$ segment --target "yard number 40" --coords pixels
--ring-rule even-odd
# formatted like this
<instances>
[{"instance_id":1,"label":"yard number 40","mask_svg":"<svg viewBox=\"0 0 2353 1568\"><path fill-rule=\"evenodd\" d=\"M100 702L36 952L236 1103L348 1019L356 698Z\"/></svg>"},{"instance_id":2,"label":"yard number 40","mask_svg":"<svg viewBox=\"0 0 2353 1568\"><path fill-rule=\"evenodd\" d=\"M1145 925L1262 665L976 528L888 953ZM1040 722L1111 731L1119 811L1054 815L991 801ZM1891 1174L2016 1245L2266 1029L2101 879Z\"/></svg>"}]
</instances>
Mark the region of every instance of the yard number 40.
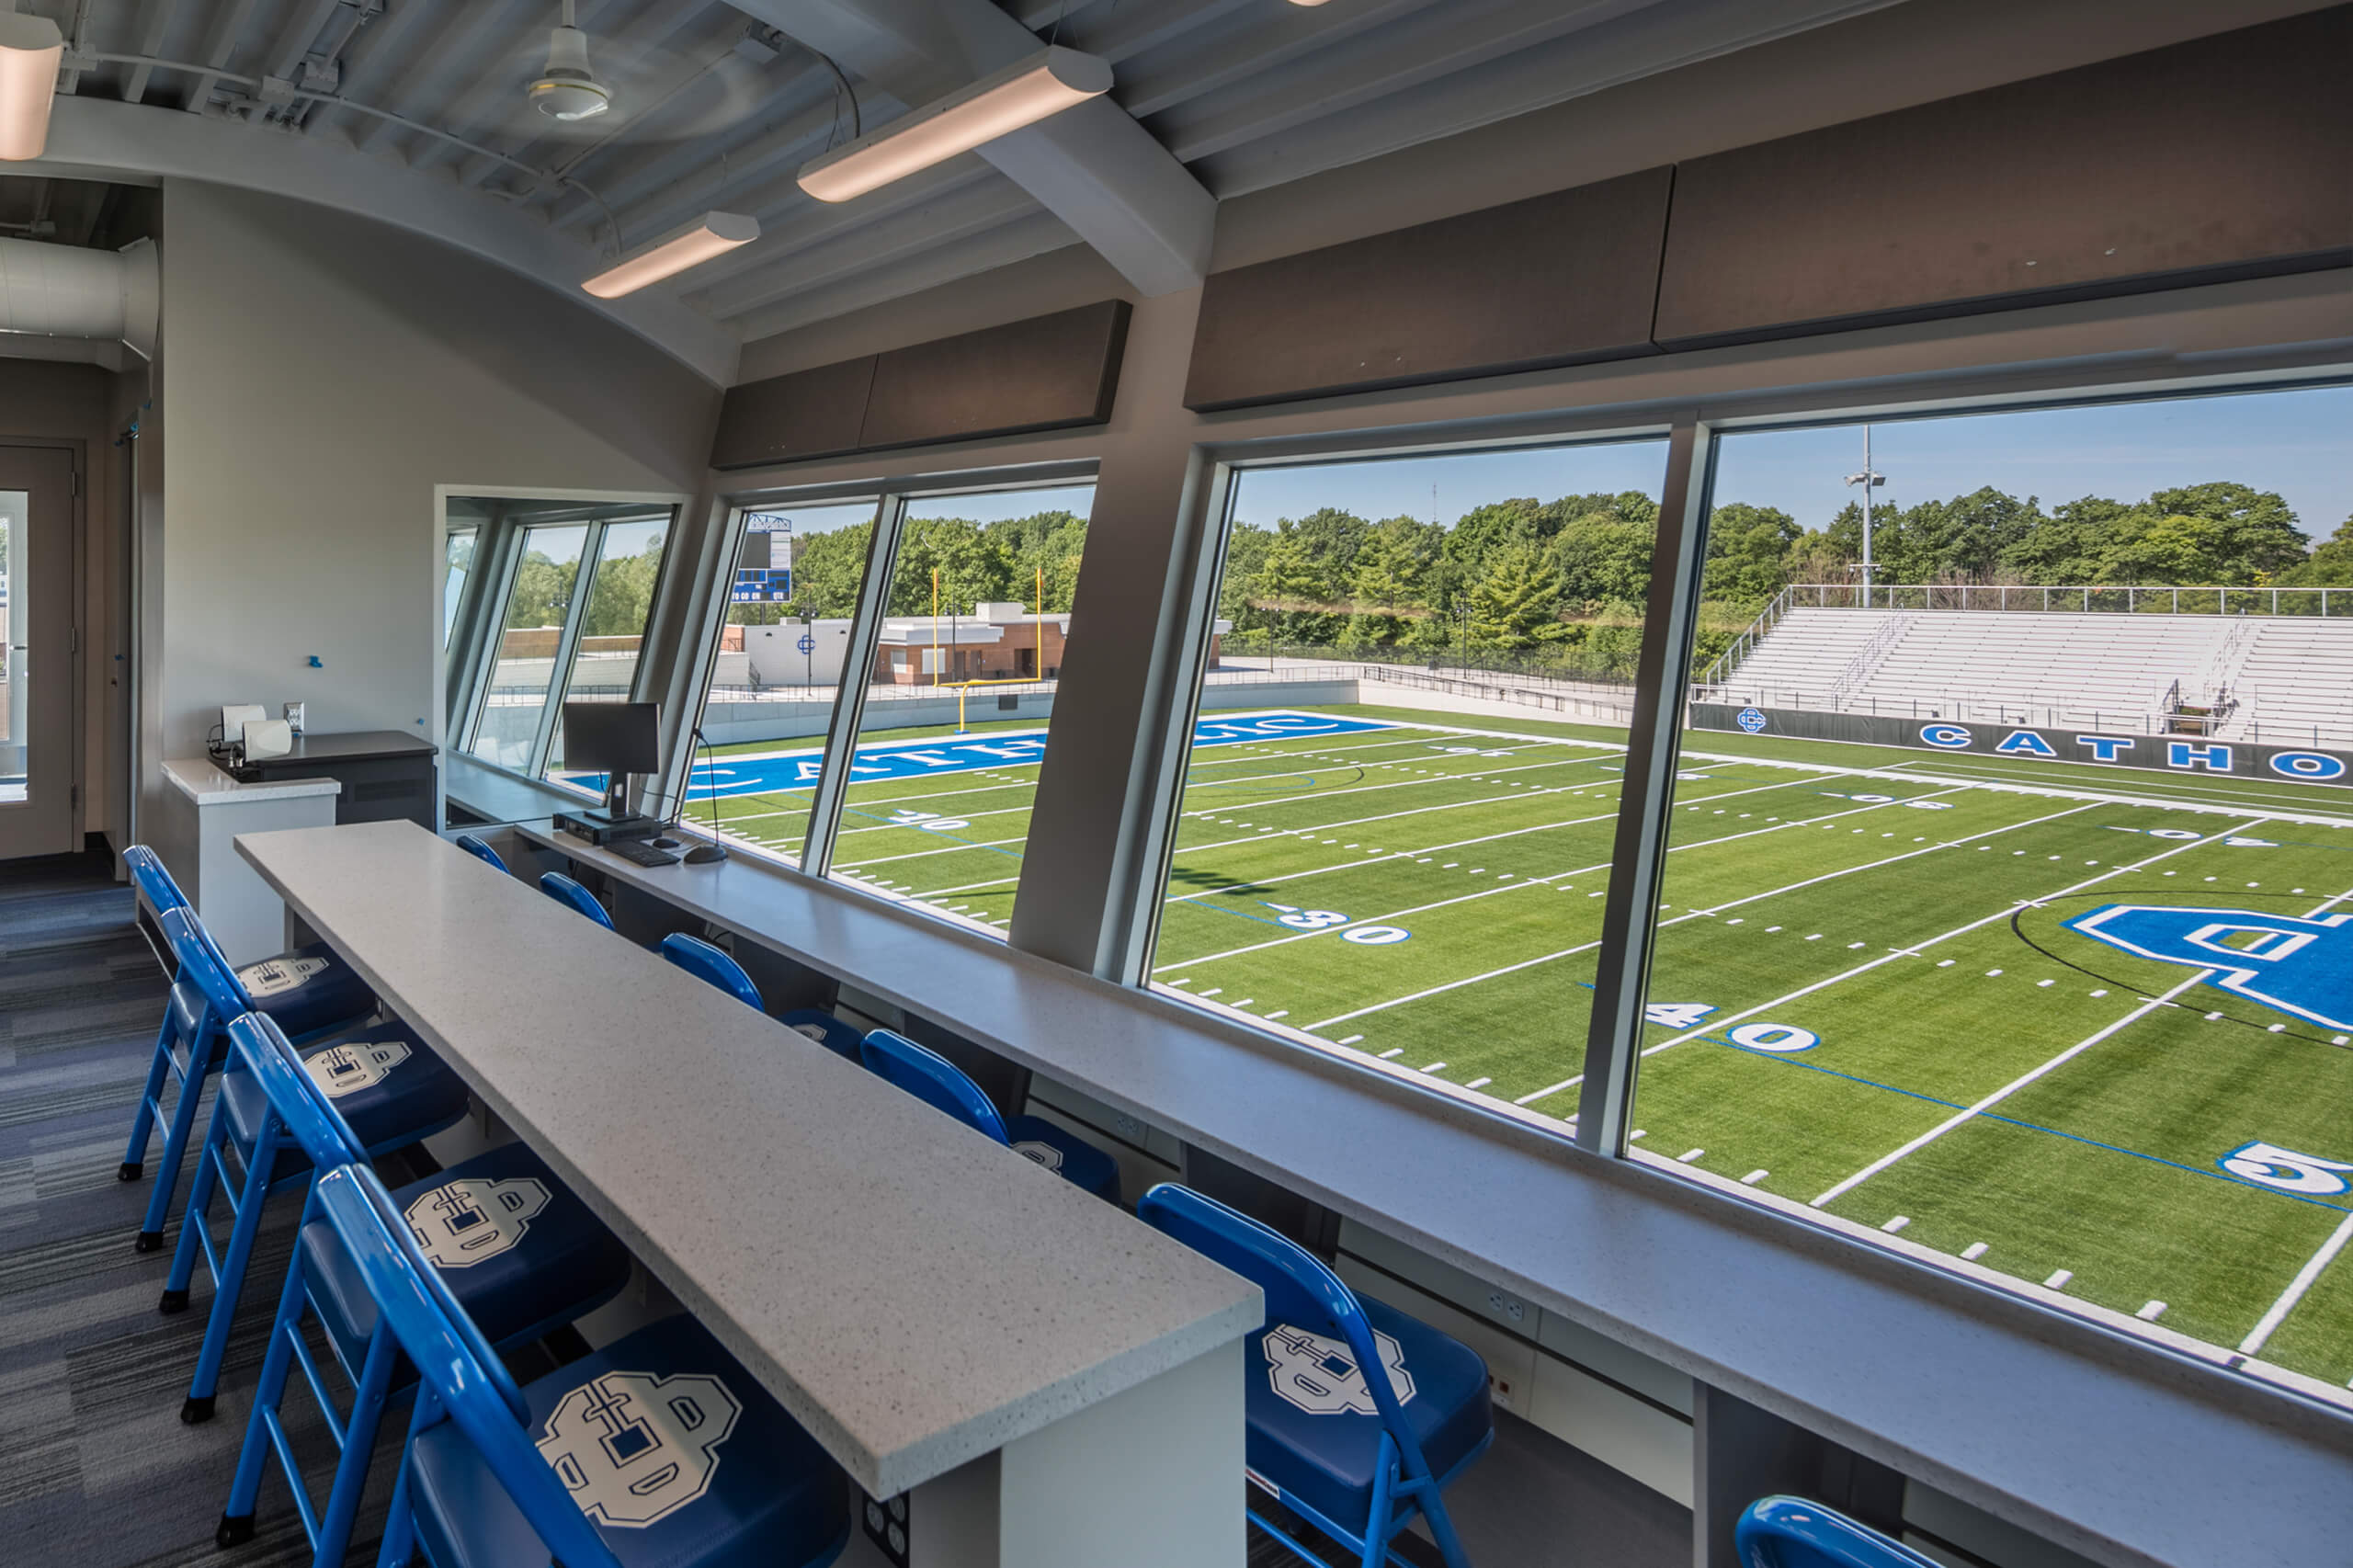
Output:
<instances>
[{"instance_id":1,"label":"yard number 40","mask_svg":"<svg viewBox=\"0 0 2353 1568\"><path fill-rule=\"evenodd\" d=\"M2250 1181L2288 1192L2324 1196L2342 1194L2348 1190L2348 1179L2341 1173L2353 1172L2353 1164L2323 1159L2261 1142L2250 1142L2222 1157L2219 1163L2225 1171Z\"/></svg>"}]
</instances>

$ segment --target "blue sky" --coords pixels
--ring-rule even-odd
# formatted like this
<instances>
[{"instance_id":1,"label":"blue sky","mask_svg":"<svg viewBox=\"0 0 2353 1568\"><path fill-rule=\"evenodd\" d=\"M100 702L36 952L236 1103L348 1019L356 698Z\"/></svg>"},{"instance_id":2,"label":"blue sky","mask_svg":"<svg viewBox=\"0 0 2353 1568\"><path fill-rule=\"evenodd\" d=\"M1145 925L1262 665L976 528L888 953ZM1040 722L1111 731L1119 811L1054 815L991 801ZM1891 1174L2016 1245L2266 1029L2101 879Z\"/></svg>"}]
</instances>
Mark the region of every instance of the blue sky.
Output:
<instances>
[{"instance_id":1,"label":"blue sky","mask_svg":"<svg viewBox=\"0 0 2353 1568\"><path fill-rule=\"evenodd\" d=\"M2052 506L2090 494L2134 501L2159 488L2229 479L2282 494L2317 540L2353 514L2353 388L2343 387L1873 424L1872 467L1889 477L1878 501L1904 506L1966 494L1984 484ZM1253 471L1244 476L1236 502L1238 518L1264 527L1329 504L1374 519L1405 513L1427 518L1436 484L1438 515L1448 523L1477 504L1500 498L1634 489L1657 495L1665 456L1663 441ZM1842 480L1862 467L1861 426L1727 434L1721 443L1716 496L1779 506L1807 527L1820 527L1854 495Z\"/></svg>"}]
</instances>

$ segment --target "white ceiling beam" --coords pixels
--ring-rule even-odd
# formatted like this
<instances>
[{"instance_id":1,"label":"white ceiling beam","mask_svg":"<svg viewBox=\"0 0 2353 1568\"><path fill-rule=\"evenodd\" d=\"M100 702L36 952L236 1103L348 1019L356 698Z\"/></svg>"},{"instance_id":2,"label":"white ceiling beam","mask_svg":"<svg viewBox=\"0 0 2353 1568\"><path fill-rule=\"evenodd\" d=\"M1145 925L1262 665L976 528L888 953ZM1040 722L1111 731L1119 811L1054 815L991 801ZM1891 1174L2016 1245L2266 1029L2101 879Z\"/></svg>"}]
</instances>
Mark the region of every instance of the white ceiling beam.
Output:
<instances>
[{"instance_id":1,"label":"white ceiling beam","mask_svg":"<svg viewBox=\"0 0 2353 1568\"><path fill-rule=\"evenodd\" d=\"M433 7L412 2L392 6L360 28L346 46L338 94L354 102L375 104L381 101L375 88L390 80L394 71L426 35L419 26ZM331 127L342 111L331 103L314 103L301 123L302 133L314 136Z\"/></svg>"},{"instance_id":2,"label":"white ceiling beam","mask_svg":"<svg viewBox=\"0 0 2353 1568\"><path fill-rule=\"evenodd\" d=\"M158 57L168 28L176 7L177 0L147 0L142 28L138 37L138 53L150 58ZM124 91L125 101L134 105L141 103L153 75L153 66L140 65L132 68Z\"/></svg>"},{"instance_id":3,"label":"white ceiling beam","mask_svg":"<svg viewBox=\"0 0 2353 1568\"><path fill-rule=\"evenodd\" d=\"M297 0L281 24L273 45L262 63L263 73L291 81L302 62L313 48L331 15L345 0Z\"/></svg>"},{"instance_id":4,"label":"white ceiling beam","mask_svg":"<svg viewBox=\"0 0 2353 1568\"><path fill-rule=\"evenodd\" d=\"M1491 57L1433 80L1392 83L1385 97L1371 100L1335 81L1316 84L1333 97L1269 91L1245 101L1192 104L1159 118L1160 128L1223 199L1290 182L1322 171L1446 137L1894 4L1901 0L1679 0L1553 39L1493 52Z\"/></svg>"},{"instance_id":5,"label":"white ceiling beam","mask_svg":"<svg viewBox=\"0 0 2353 1568\"><path fill-rule=\"evenodd\" d=\"M980 153L1071 227L1145 295L1157 295L1193 286L1205 275L1216 201L1120 104L1101 97L987 145ZM1042 40L989 0L735 0L738 8L824 51L903 105L919 106L1039 51Z\"/></svg>"},{"instance_id":6,"label":"white ceiling beam","mask_svg":"<svg viewBox=\"0 0 2353 1568\"><path fill-rule=\"evenodd\" d=\"M231 0L216 15L202 47L200 63L216 67L227 66L257 0ZM210 96L217 78L209 73L197 77L184 108L191 114L202 114L209 106Z\"/></svg>"},{"instance_id":7,"label":"white ceiling beam","mask_svg":"<svg viewBox=\"0 0 2353 1568\"><path fill-rule=\"evenodd\" d=\"M824 289L813 290L748 313L733 322L748 342L902 298L1080 243L1067 226L1051 212L1038 211L957 245L926 249L899 261L870 268Z\"/></svg>"},{"instance_id":8,"label":"white ceiling beam","mask_svg":"<svg viewBox=\"0 0 2353 1568\"><path fill-rule=\"evenodd\" d=\"M986 182L1016 194L1022 194L985 162L968 155L913 176L891 187L894 203L853 214L809 197L788 176L728 210L751 213L762 223L762 237L697 267L690 280L689 302L722 282L764 268L780 266L807 250L904 209L938 201L967 186Z\"/></svg>"},{"instance_id":9,"label":"white ceiling beam","mask_svg":"<svg viewBox=\"0 0 2353 1568\"><path fill-rule=\"evenodd\" d=\"M435 13L444 17L439 29L387 93L372 100L373 106L410 119L426 119L426 110L449 98L450 85L472 61L498 50L497 38L514 32L526 12L548 14L544 0L466 0L463 4ZM398 136L414 134L391 120L371 117L355 139L362 151L379 152ZM358 101L356 92L344 95Z\"/></svg>"},{"instance_id":10,"label":"white ceiling beam","mask_svg":"<svg viewBox=\"0 0 2353 1568\"><path fill-rule=\"evenodd\" d=\"M606 265L592 249L557 233L516 207L458 189L445 178L409 169L392 160L368 157L335 141L217 119L173 115L117 102L78 97L54 103L45 158L23 166L28 173L187 178L269 193L381 222L470 253L605 316L722 387L733 377L739 346L735 335L657 290L603 302L580 292L575 284Z\"/></svg>"},{"instance_id":11,"label":"white ceiling beam","mask_svg":"<svg viewBox=\"0 0 2353 1568\"><path fill-rule=\"evenodd\" d=\"M706 284L699 278L685 301L723 321L770 303L852 277L926 250L955 247L1038 210L1039 204L1021 189L1000 177L958 185L930 199L797 247L772 265L743 276Z\"/></svg>"},{"instance_id":12,"label":"white ceiling beam","mask_svg":"<svg viewBox=\"0 0 2353 1568\"><path fill-rule=\"evenodd\" d=\"M704 138L626 149L627 155L598 170L591 183L626 229L643 229L652 210L710 210L715 190L734 187L786 163L796 165L823 146L835 119L832 74L812 62L812 68L770 96L771 119L738 128L749 133L744 140L722 146L719 138ZM558 228L602 224L602 209L576 191L555 191L551 220ZM724 187L710 183L718 164L725 163ZM679 210L678 222L693 212Z\"/></svg>"},{"instance_id":13,"label":"white ceiling beam","mask_svg":"<svg viewBox=\"0 0 2353 1568\"><path fill-rule=\"evenodd\" d=\"M1254 23L1245 28L1222 28L1154 56L1148 66L1127 74L1117 89L1120 102L1138 119L1148 119L1177 104L1243 80L1279 71L1295 62L1315 58L1347 39L1377 29L1433 5L1436 0L1347 0L1313 8L1286 5L1260 6ZM1450 16L1458 9L1476 11L1481 0L1444 0L1439 8ZM1555 9L1582 9L1583 0Z\"/></svg>"}]
</instances>

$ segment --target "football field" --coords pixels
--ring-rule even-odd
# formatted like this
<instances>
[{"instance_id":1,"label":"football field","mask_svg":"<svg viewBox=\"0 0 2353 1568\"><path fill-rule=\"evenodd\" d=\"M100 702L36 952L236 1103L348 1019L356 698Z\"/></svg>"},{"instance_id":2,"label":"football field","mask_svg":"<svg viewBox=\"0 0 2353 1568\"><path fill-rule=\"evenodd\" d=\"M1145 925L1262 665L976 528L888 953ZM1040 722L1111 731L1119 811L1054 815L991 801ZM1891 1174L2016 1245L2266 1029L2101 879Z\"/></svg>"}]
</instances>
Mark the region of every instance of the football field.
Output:
<instances>
[{"instance_id":1,"label":"football field","mask_svg":"<svg viewBox=\"0 0 2353 1568\"><path fill-rule=\"evenodd\" d=\"M1689 732L1678 779L1632 1135L1642 1155L1993 1271L2025 1287L2344 1389L2353 1375L2353 790ZM1539 720L1348 707L1207 714L1195 739L1153 972L1158 985L1561 1122L1574 1115L1620 780L1622 733ZM835 851L836 872L1000 931L1008 924L1029 834L1041 730L978 728L963 738L898 732L861 748ZM786 854L797 850L814 756L806 743L732 748L698 777L695 813L715 787L730 831Z\"/></svg>"}]
</instances>

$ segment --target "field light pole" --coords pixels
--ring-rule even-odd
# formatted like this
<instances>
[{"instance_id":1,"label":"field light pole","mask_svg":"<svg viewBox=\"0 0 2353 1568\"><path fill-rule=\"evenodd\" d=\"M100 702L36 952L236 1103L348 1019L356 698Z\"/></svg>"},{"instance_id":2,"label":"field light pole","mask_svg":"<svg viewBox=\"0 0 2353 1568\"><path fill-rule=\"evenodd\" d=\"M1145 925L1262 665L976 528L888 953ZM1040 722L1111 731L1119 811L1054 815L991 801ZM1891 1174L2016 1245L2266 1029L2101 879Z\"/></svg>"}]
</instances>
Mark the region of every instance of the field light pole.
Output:
<instances>
[{"instance_id":1,"label":"field light pole","mask_svg":"<svg viewBox=\"0 0 2353 1568\"><path fill-rule=\"evenodd\" d=\"M1870 455L1870 427L1867 423L1863 427L1864 442L1864 462L1862 472L1846 477L1845 483L1849 486L1862 485L1862 560L1861 563L1862 608L1872 608L1872 538L1871 489L1884 485L1886 476L1872 470Z\"/></svg>"}]
</instances>

